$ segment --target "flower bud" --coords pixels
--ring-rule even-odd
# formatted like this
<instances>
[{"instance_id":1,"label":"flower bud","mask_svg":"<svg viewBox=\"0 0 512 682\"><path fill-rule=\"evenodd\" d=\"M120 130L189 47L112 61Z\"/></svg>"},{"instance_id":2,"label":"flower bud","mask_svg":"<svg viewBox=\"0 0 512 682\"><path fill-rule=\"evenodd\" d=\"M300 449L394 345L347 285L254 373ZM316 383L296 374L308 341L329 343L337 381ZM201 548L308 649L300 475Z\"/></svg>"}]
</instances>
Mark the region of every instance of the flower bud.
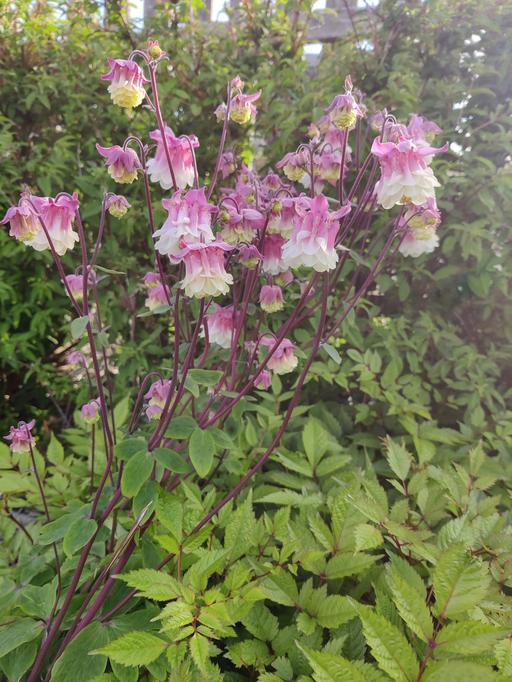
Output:
<instances>
[{"instance_id":1,"label":"flower bud","mask_svg":"<svg viewBox=\"0 0 512 682\"><path fill-rule=\"evenodd\" d=\"M93 400L81 406L80 412L83 422L88 425L92 425L98 422L99 418L99 406L97 400Z\"/></svg>"}]
</instances>

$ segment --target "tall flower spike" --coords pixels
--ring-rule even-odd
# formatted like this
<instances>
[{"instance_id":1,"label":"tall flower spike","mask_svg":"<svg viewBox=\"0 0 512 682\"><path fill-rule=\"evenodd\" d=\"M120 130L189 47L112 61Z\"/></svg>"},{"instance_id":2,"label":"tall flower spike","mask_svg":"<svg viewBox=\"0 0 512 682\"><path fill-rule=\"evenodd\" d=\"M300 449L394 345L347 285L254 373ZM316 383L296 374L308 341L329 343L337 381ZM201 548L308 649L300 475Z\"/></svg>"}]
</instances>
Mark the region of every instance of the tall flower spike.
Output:
<instances>
[{"instance_id":1,"label":"tall flower spike","mask_svg":"<svg viewBox=\"0 0 512 682\"><path fill-rule=\"evenodd\" d=\"M161 255L178 256L182 247L180 245L183 239L187 244L199 242L212 243L215 238L211 228L211 215L217 210L215 206L207 202L205 191L205 187L197 190L189 190L183 197L181 191L176 192L171 199L162 199L162 205L168 212L168 216L161 228L154 233L153 237L157 239L154 247Z\"/></svg>"},{"instance_id":2,"label":"tall flower spike","mask_svg":"<svg viewBox=\"0 0 512 682\"><path fill-rule=\"evenodd\" d=\"M195 135L188 135L188 140L176 137L170 127L165 126L165 138L174 175L178 189L184 189L188 186L193 186L195 177L193 154L191 148L199 147L199 141ZM163 189L170 189L174 185L164 144L164 138L159 130L155 130L150 133L150 138L157 143L157 147L155 157L147 161L147 168L149 176L152 182L159 182Z\"/></svg>"},{"instance_id":3,"label":"tall flower spike","mask_svg":"<svg viewBox=\"0 0 512 682\"><path fill-rule=\"evenodd\" d=\"M135 61L109 58L108 62L111 70L106 74L102 75L100 79L112 81L108 88L113 103L123 108L132 109L140 105L144 99L146 94L143 84L149 82L145 77L141 68Z\"/></svg>"},{"instance_id":4,"label":"tall flower spike","mask_svg":"<svg viewBox=\"0 0 512 682\"><path fill-rule=\"evenodd\" d=\"M47 229L53 244L54 248L58 255L63 256L67 250L73 249L75 243L79 241L79 236L72 228L79 205L77 196L75 192L72 196L62 195L56 199L48 197L31 197L32 201ZM36 250L41 251L48 250L50 246L44 230L40 229L32 240L25 242Z\"/></svg>"},{"instance_id":5,"label":"tall flower spike","mask_svg":"<svg viewBox=\"0 0 512 682\"><path fill-rule=\"evenodd\" d=\"M181 288L185 289L185 294L190 297L201 298L208 296L216 296L229 293L229 286L233 284L233 276L225 271L224 252L233 248L224 242L216 241L209 244L200 243L194 244L183 244L184 248L180 251L179 260L184 260L186 271L185 276L181 283Z\"/></svg>"},{"instance_id":6,"label":"tall flower spike","mask_svg":"<svg viewBox=\"0 0 512 682\"><path fill-rule=\"evenodd\" d=\"M142 168L138 157L135 151L130 148L123 149L121 146L117 145L106 147L96 144L96 149L106 160L106 165L110 176L117 182L121 184L131 184L137 177L138 170Z\"/></svg>"}]
</instances>

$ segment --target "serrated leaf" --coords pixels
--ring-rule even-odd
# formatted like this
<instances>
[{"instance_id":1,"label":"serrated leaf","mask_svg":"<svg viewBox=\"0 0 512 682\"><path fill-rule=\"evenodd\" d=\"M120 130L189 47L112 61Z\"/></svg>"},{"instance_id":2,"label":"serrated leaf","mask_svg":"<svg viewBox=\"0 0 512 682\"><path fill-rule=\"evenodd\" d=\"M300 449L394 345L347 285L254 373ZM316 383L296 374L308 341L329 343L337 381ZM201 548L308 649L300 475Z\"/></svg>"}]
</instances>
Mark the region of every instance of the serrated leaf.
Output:
<instances>
[{"instance_id":1,"label":"serrated leaf","mask_svg":"<svg viewBox=\"0 0 512 682\"><path fill-rule=\"evenodd\" d=\"M399 479L403 481L407 478L412 462L412 456L403 445L394 442L391 438L387 438L385 442L386 444L386 456L389 466Z\"/></svg>"},{"instance_id":2,"label":"serrated leaf","mask_svg":"<svg viewBox=\"0 0 512 682\"><path fill-rule=\"evenodd\" d=\"M209 660L208 650L209 652L209 644L206 638L196 632L190 639L189 643L190 651L192 658L200 670L204 671Z\"/></svg>"},{"instance_id":3,"label":"serrated leaf","mask_svg":"<svg viewBox=\"0 0 512 682\"><path fill-rule=\"evenodd\" d=\"M331 628L337 628L354 618L354 611L347 597L338 595L329 595L321 600L315 618L322 627Z\"/></svg>"},{"instance_id":4,"label":"serrated leaf","mask_svg":"<svg viewBox=\"0 0 512 682\"><path fill-rule=\"evenodd\" d=\"M274 602L287 606L295 606L298 602L299 598L297 586L294 578L287 572L282 569L278 569L260 583L260 587L267 598Z\"/></svg>"},{"instance_id":5,"label":"serrated leaf","mask_svg":"<svg viewBox=\"0 0 512 682\"><path fill-rule=\"evenodd\" d=\"M170 575L162 571L151 569L138 569L116 577L122 580L129 586L136 589L142 596L159 601L168 601L177 598L180 594L179 583Z\"/></svg>"},{"instance_id":6,"label":"serrated leaf","mask_svg":"<svg viewBox=\"0 0 512 682\"><path fill-rule=\"evenodd\" d=\"M146 665L157 659L167 647L169 643L148 632L142 631L132 631L111 642L91 653L98 655L108 656L111 660L129 667L136 666Z\"/></svg>"},{"instance_id":7,"label":"serrated leaf","mask_svg":"<svg viewBox=\"0 0 512 682\"><path fill-rule=\"evenodd\" d=\"M211 470L213 463L216 449L215 442L211 434L207 430L199 429L194 430L190 438L189 445L189 453L190 459L196 471L201 478L205 478Z\"/></svg>"},{"instance_id":8,"label":"serrated leaf","mask_svg":"<svg viewBox=\"0 0 512 682\"><path fill-rule=\"evenodd\" d=\"M397 682L415 682L419 672L419 663L411 646L403 634L383 616L373 612L370 608L362 606L353 602L362 623L364 636L379 667Z\"/></svg>"},{"instance_id":9,"label":"serrated leaf","mask_svg":"<svg viewBox=\"0 0 512 682\"><path fill-rule=\"evenodd\" d=\"M507 629L476 621L465 621L458 623L451 623L442 628L436 639L440 651L447 651L454 654L471 655L476 655L491 650L495 643L507 633Z\"/></svg>"},{"instance_id":10,"label":"serrated leaf","mask_svg":"<svg viewBox=\"0 0 512 682\"><path fill-rule=\"evenodd\" d=\"M332 443L333 438L317 419L310 418L305 425L302 436L303 443L306 455L310 463L314 466L320 461L329 448Z\"/></svg>"},{"instance_id":11,"label":"serrated leaf","mask_svg":"<svg viewBox=\"0 0 512 682\"><path fill-rule=\"evenodd\" d=\"M365 550L373 549L383 544L383 538L381 532L374 526L370 524L359 524L354 528L355 547L356 553Z\"/></svg>"},{"instance_id":12,"label":"serrated leaf","mask_svg":"<svg viewBox=\"0 0 512 682\"><path fill-rule=\"evenodd\" d=\"M172 534L178 542L181 542L183 533L183 504L173 495L162 489L159 492L155 509L157 518Z\"/></svg>"},{"instance_id":13,"label":"serrated leaf","mask_svg":"<svg viewBox=\"0 0 512 682\"><path fill-rule=\"evenodd\" d=\"M53 432L52 431L51 435L47 450L47 457L49 461L55 464L61 464L64 460L64 449L62 445Z\"/></svg>"},{"instance_id":14,"label":"serrated leaf","mask_svg":"<svg viewBox=\"0 0 512 682\"><path fill-rule=\"evenodd\" d=\"M326 652L318 651L302 646L297 642L298 648L302 650L311 666L313 670L313 677L316 682L367 682L366 678L356 667L352 662L342 657Z\"/></svg>"},{"instance_id":15,"label":"serrated leaf","mask_svg":"<svg viewBox=\"0 0 512 682\"><path fill-rule=\"evenodd\" d=\"M279 631L279 621L263 603L259 602L254 605L249 613L242 619L242 623L253 636L263 641L272 641L277 635Z\"/></svg>"},{"instance_id":16,"label":"serrated leaf","mask_svg":"<svg viewBox=\"0 0 512 682\"><path fill-rule=\"evenodd\" d=\"M439 617L446 618L461 614L479 604L485 598L490 583L490 579L487 566L480 561L469 557L464 547L460 545L454 545L441 554L433 573L433 586L436 599L435 614Z\"/></svg>"},{"instance_id":17,"label":"serrated leaf","mask_svg":"<svg viewBox=\"0 0 512 682\"><path fill-rule=\"evenodd\" d=\"M509 637L499 642L495 645L494 650L499 670L503 675L512 676L512 639Z\"/></svg>"},{"instance_id":18,"label":"serrated leaf","mask_svg":"<svg viewBox=\"0 0 512 682\"><path fill-rule=\"evenodd\" d=\"M393 601L401 617L412 631L425 642L429 641L433 632L433 624L430 612L422 596L414 588L399 575L397 571L390 568L387 572L387 581L392 593Z\"/></svg>"},{"instance_id":19,"label":"serrated leaf","mask_svg":"<svg viewBox=\"0 0 512 682\"><path fill-rule=\"evenodd\" d=\"M373 555L362 553L343 552L338 554L328 561L325 570L325 575L327 579L337 579L353 575L357 575L362 573L372 566L377 560L381 558L381 555Z\"/></svg>"}]
</instances>

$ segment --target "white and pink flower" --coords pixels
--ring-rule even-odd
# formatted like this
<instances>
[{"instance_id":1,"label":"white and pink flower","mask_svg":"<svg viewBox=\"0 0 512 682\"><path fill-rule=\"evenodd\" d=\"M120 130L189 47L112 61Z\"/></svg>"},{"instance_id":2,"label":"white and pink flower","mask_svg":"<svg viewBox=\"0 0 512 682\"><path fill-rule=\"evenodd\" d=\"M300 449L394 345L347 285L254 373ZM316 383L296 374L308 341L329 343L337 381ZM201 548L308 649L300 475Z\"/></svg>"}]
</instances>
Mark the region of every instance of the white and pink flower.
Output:
<instances>
[{"instance_id":1,"label":"white and pink flower","mask_svg":"<svg viewBox=\"0 0 512 682\"><path fill-rule=\"evenodd\" d=\"M215 304L212 312L206 315L206 324L210 343L215 343L225 349L231 348L235 324L237 316L233 305L223 307Z\"/></svg>"},{"instance_id":2,"label":"white and pink flower","mask_svg":"<svg viewBox=\"0 0 512 682\"><path fill-rule=\"evenodd\" d=\"M177 138L170 127L165 126L165 139L159 129L150 132L150 138L154 140L157 144L155 157L147 161L147 168L150 179L154 182L159 182L163 189L169 189L174 186L164 143L165 140L176 183L178 189L184 189L188 186L193 186L195 178L193 148L199 147L199 141L195 135Z\"/></svg>"},{"instance_id":3,"label":"white and pink flower","mask_svg":"<svg viewBox=\"0 0 512 682\"><path fill-rule=\"evenodd\" d=\"M187 244L199 242L208 243L214 241L214 235L211 228L211 215L217 210L215 206L208 203L205 193L205 187L197 190L189 190L183 197L181 191L177 191L172 198L162 200L162 204L168 212L168 216L161 228L154 233L153 237L157 239L155 246L156 250L163 255L176 256L180 253L181 248L180 243L184 240Z\"/></svg>"},{"instance_id":4,"label":"white and pink flower","mask_svg":"<svg viewBox=\"0 0 512 682\"><path fill-rule=\"evenodd\" d=\"M302 218L297 224L291 239L283 247L283 261L286 265L285 269L303 266L310 267L319 272L324 272L335 268L338 261L338 256L335 246L336 238L340 227L339 219L349 213L352 207L348 204L334 212L329 211L329 206L327 198L321 194L311 199L303 197L298 205L298 211Z\"/></svg>"},{"instance_id":5,"label":"white and pink flower","mask_svg":"<svg viewBox=\"0 0 512 682\"><path fill-rule=\"evenodd\" d=\"M83 298L84 276L80 275L71 274L66 276L65 279L71 293L77 301L81 301ZM95 282L95 276L93 272L89 272L89 285Z\"/></svg>"},{"instance_id":6,"label":"white and pink flower","mask_svg":"<svg viewBox=\"0 0 512 682\"><path fill-rule=\"evenodd\" d=\"M326 110L332 123L339 129L348 131L354 129L357 119L363 116L363 111L356 101L352 93L352 83L349 75L345 82L345 86L346 90L344 94L336 96Z\"/></svg>"},{"instance_id":7,"label":"white and pink flower","mask_svg":"<svg viewBox=\"0 0 512 682\"><path fill-rule=\"evenodd\" d=\"M239 260L242 265L248 269L255 269L262 260L262 256L258 249L255 245L251 244L249 245L242 245L239 250Z\"/></svg>"},{"instance_id":8,"label":"white and pink flower","mask_svg":"<svg viewBox=\"0 0 512 682\"><path fill-rule=\"evenodd\" d=\"M175 260L184 260L186 272L180 286L185 290L185 294L190 297L201 298L208 296L216 296L228 293L230 287L233 283L233 278L231 274L226 272L224 252L234 248L222 241L217 241L210 243L195 243L189 244L183 243L183 248Z\"/></svg>"},{"instance_id":9,"label":"white and pink flower","mask_svg":"<svg viewBox=\"0 0 512 682\"><path fill-rule=\"evenodd\" d=\"M107 171L114 181L120 184L130 184L137 178L138 170L142 168L135 150L128 148L124 149L118 145L114 145L110 147L106 147L96 144L96 149L106 160Z\"/></svg>"},{"instance_id":10,"label":"white and pink flower","mask_svg":"<svg viewBox=\"0 0 512 682\"><path fill-rule=\"evenodd\" d=\"M9 447L13 453L22 453L29 452L31 448L35 445L35 440L31 433L31 431L35 425L35 420L32 420L28 423L22 421L18 422L17 427L11 426L10 429L9 434L3 438L9 442Z\"/></svg>"},{"instance_id":11,"label":"white and pink flower","mask_svg":"<svg viewBox=\"0 0 512 682\"><path fill-rule=\"evenodd\" d=\"M131 207L130 203L128 201L125 197L120 195L110 194L107 199L105 205L106 209L109 213L111 215L116 218L120 218L124 216Z\"/></svg>"},{"instance_id":12,"label":"white and pink flower","mask_svg":"<svg viewBox=\"0 0 512 682\"><path fill-rule=\"evenodd\" d=\"M277 312L283 309L284 305L284 301L282 289L276 285L264 285L261 289L259 299L260 305L263 311L270 313Z\"/></svg>"},{"instance_id":13,"label":"white and pink flower","mask_svg":"<svg viewBox=\"0 0 512 682\"><path fill-rule=\"evenodd\" d=\"M400 243L399 250L403 256L409 256L415 258L427 253L432 253L439 244L439 238L437 234L437 228L441 221L440 213L433 198L430 198L425 205L420 207L414 206L409 207L402 219L401 224L406 231L405 235Z\"/></svg>"},{"instance_id":14,"label":"white and pink flower","mask_svg":"<svg viewBox=\"0 0 512 682\"><path fill-rule=\"evenodd\" d=\"M9 235L15 237L18 241L29 242L35 238L38 233L42 228L39 219L30 205L26 202L17 206L13 206L9 208L0 224L10 223L10 228Z\"/></svg>"},{"instance_id":15,"label":"white and pink flower","mask_svg":"<svg viewBox=\"0 0 512 682\"><path fill-rule=\"evenodd\" d=\"M100 413L98 400L96 399L90 401L82 406L80 410L80 414L82 419L84 423L88 425L92 425L98 422L99 420Z\"/></svg>"},{"instance_id":16,"label":"white and pink flower","mask_svg":"<svg viewBox=\"0 0 512 682\"><path fill-rule=\"evenodd\" d=\"M32 197L32 201L47 229L56 253L61 256L74 247L75 243L79 241L79 236L72 228L79 202L76 193L71 196L61 195L57 199L45 197ZM39 252L51 248L43 228L31 240L25 242Z\"/></svg>"},{"instance_id":17,"label":"white and pink flower","mask_svg":"<svg viewBox=\"0 0 512 682\"><path fill-rule=\"evenodd\" d=\"M221 227L219 235L226 243L234 245L240 242L251 242L257 236L258 232L264 225L265 219L262 213L255 209L249 208L242 208L239 213L233 205L224 205L223 209L219 217L219 223Z\"/></svg>"},{"instance_id":18,"label":"white and pink flower","mask_svg":"<svg viewBox=\"0 0 512 682\"><path fill-rule=\"evenodd\" d=\"M169 395L171 388L171 380L159 380L153 383L152 383L148 391L143 397L148 401L144 411L150 420L158 419L162 413Z\"/></svg>"},{"instance_id":19,"label":"white and pink flower","mask_svg":"<svg viewBox=\"0 0 512 682\"><path fill-rule=\"evenodd\" d=\"M266 370L262 370L257 377L254 384L257 389L262 390L267 390L270 388L272 380L271 373Z\"/></svg>"},{"instance_id":20,"label":"white and pink flower","mask_svg":"<svg viewBox=\"0 0 512 682\"><path fill-rule=\"evenodd\" d=\"M279 344L276 349L272 354L267 364L268 369L280 375L286 374L294 370L298 364L298 360L294 353L295 349L295 345L288 339L284 338ZM260 344L270 350L274 347L276 340L272 335L265 335L260 339Z\"/></svg>"},{"instance_id":21,"label":"white and pink flower","mask_svg":"<svg viewBox=\"0 0 512 682\"><path fill-rule=\"evenodd\" d=\"M285 242L284 238L278 234L266 234L262 246L262 271L267 274L275 276L276 275L287 270L288 266L283 260L283 246Z\"/></svg>"},{"instance_id":22,"label":"white and pink flower","mask_svg":"<svg viewBox=\"0 0 512 682\"><path fill-rule=\"evenodd\" d=\"M111 70L106 74L101 76L101 80L109 80L111 83L108 88L112 101L117 105L123 108L132 109L140 105L144 99L146 94L144 87L144 83L148 82L141 68L135 61L131 60L115 59L109 58L108 62Z\"/></svg>"}]
</instances>

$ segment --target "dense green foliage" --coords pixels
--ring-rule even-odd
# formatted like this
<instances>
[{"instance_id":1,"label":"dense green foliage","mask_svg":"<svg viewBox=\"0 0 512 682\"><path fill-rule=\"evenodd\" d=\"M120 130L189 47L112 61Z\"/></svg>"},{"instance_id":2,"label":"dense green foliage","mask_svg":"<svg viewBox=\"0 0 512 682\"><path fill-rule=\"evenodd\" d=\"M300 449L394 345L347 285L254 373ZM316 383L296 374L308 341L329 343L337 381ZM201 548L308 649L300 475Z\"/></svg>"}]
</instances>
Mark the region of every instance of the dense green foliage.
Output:
<instances>
[{"instance_id":1,"label":"dense green foliage","mask_svg":"<svg viewBox=\"0 0 512 682\"><path fill-rule=\"evenodd\" d=\"M146 259L147 231L132 216L110 226L103 253L105 263L121 262L126 276L106 280L102 289L115 348L118 438L117 463L124 462L123 493L128 499L113 528L103 527L95 538L82 585L108 574L113 548L133 531L138 546L96 621L87 626L55 666L52 681L231 680L274 682L501 680L512 679L510 487L511 407L510 215L512 210L510 95L512 9L507 2L485 3L468 0L383 0L369 15L353 15L355 31L325 48L313 80L302 54L304 36L296 16L268 10L267 3L242 3L231 33L212 33L196 19L183 28L176 19L188 17L188 2L165 9L149 32L171 53L172 78L162 79L163 107L176 113L175 130L196 133L201 140L200 171L210 163L219 130L211 113L221 98L226 80L237 72L264 93L256 130L269 144L258 164L276 160L299 144L302 129L340 89L347 71L365 94L370 113L391 101L398 118L416 110L439 123L453 147L435 168L441 182L441 246L429 259L396 259L359 310L348 319L335 340L342 364L322 352L313 367L303 400L280 447L253 486L196 535L187 537L194 525L260 456L279 424L290 393L278 380L259 405L246 398L222 431L211 430L212 443L187 446L193 466L163 449L150 458L140 441L124 436L130 398L122 399L169 342L148 318L136 318L142 299L134 276ZM1 537L0 666L9 682L22 679L31 664L55 599L53 541L63 555L62 578L67 586L81 550L97 530L89 515L90 434L73 410L87 395L63 364L72 314L47 255L25 249L1 232L0 237L0 393L7 398L0 417L4 429L17 418L36 417L59 435L39 439L38 468L45 481L52 523L46 524L28 455L14 456L0 445ZM0 142L2 150L1 209L13 203L23 182L39 193L79 190L86 220L96 225L98 196L107 183L93 143L113 144L148 124L145 112L132 121L112 107L98 78L107 54L125 55L140 38L114 11L106 27L94 2L73 2L67 17L42 3L25 1L0 18ZM160 489L151 476L153 466L186 475L171 496ZM154 503L157 521L140 537L147 503ZM131 588L139 593L120 612L104 617ZM191 435L195 424L185 421L170 434L180 442ZM168 553L182 555L159 572L153 570ZM70 626L82 602L78 591L64 629ZM95 463L100 471L105 452L98 438ZM142 200L134 186L128 197L135 206Z\"/></svg>"}]
</instances>

